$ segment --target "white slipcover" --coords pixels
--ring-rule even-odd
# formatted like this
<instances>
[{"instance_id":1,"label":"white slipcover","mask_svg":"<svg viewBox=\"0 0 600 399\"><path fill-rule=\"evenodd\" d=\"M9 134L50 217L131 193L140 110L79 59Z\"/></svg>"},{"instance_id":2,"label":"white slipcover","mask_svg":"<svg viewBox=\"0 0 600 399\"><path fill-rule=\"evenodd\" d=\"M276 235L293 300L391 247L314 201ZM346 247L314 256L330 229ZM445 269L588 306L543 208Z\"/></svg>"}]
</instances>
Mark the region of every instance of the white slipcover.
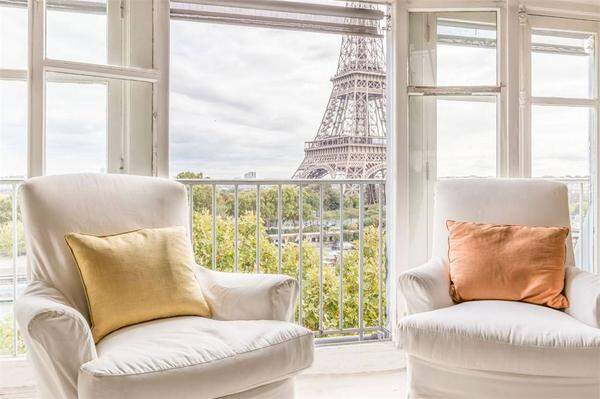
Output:
<instances>
[{"instance_id":1,"label":"white slipcover","mask_svg":"<svg viewBox=\"0 0 600 399\"><path fill-rule=\"evenodd\" d=\"M215 272L198 266L196 271L214 318L182 317L152 321L115 331L95 345L91 335L84 293L77 270L63 238L67 232L107 234L145 227L188 226L188 208L185 188L180 184L164 179L116 175L78 174L29 179L22 187L22 207L31 277L31 282L15 305L16 317L36 372L39 394L45 398L218 398L293 398L293 376L312 364L313 338L311 331L291 323L298 287L295 279L279 275L257 275Z\"/></svg>"},{"instance_id":2,"label":"white slipcover","mask_svg":"<svg viewBox=\"0 0 600 399\"><path fill-rule=\"evenodd\" d=\"M403 299L405 317L399 323L400 341L407 354L409 398L498 399L505 398L526 399L559 398L598 399L600 395L600 278L573 267L572 245L569 236L565 290L571 306L563 311L525 303L501 301L474 301L454 305L449 294L450 277L448 272L446 219L491 223L542 226L570 226L567 188L562 184L548 181L496 179L443 180L437 184L435 198L433 256L427 263L401 274L399 281L399 289Z\"/></svg>"}]
</instances>

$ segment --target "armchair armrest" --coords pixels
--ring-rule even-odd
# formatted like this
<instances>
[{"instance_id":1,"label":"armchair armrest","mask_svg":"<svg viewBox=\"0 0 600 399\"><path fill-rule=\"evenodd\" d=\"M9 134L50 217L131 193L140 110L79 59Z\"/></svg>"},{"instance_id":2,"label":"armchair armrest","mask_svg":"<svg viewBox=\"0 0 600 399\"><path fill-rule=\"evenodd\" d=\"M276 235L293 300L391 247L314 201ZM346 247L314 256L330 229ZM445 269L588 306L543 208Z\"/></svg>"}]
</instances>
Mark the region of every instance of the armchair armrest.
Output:
<instances>
[{"instance_id":1,"label":"armchair armrest","mask_svg":"<svg viewBox=\"0 0 600 399\"><path fill-rule=\"evenodd\" d=\"M196 274L201 285L206 299L211 309L213 318L221 320L274 320L289 321L293 319L295 305L299 288L296 280L285 275L269 274L253 274L218 272L199 266L196 269Z\"/></svg>"},{"instance_id":2,"label":"armchair armrest","mask_svg":"<svg viewBox=\"0 0 600 399\"><path fill-rule=\"evenodd\" d=\"M15 313L19 327L29 351L29 356L34 359L33 364L36 370L39 381L38 386L42 397L63 398L77 398L77 384L79 368L83 364L97 357L96 349L88 322L80 312L68 305L61 292L41 281L35 281L28 286L22 296L16 300Z\"/></svg>"},{"instance_id":3,"label":"armchair armrest","mask_svg":"<svg viewBox=\"0 0 600 399\"><path fill-rule=\"evenodd\" d=\"M433 310L454 305L450 295L450 280L448 271L442 259L435 258L420 266L409 270L400 274L399 279L399 292L403 299L404 309L404 316Z\"/></svg>"},{"instance_id":4,"label":"armchair armrest","mask_svg":"<svg viewBox=\"0 0 600 399\"><path fill-rule=\"evenodd\" d=\"M600 275L593 274L574 267L567 267L565 279L565 293L569 301L569 307L565 309L565 312L581 322L596 328L600 328Z\"/></svg>"}]
</instances>

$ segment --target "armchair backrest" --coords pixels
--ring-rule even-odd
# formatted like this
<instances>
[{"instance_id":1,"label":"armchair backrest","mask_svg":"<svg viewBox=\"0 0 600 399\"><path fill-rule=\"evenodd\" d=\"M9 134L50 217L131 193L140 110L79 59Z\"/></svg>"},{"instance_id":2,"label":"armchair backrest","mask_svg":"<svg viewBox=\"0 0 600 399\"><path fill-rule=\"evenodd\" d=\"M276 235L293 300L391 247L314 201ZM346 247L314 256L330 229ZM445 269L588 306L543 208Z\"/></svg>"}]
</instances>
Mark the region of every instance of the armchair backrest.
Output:
<instances>
[{"instance_id":1,"label":"armchair backrest","mask_svg":"<svg viewBox=\"0 0 600 399\"><path fill-rule=\"evenodd\" d=\"M570 220L568 202L568 190L566 185L553 181L529 179L455 179L440 181L436 184L433 229L432 255L448 261L448 236L446 226L446 220L468 221L484 223L526 225L527 226L560 226L570 227ZM574 265L571 233L567 239L567 254L566 265Z\"/></svg>"},{"instance_id":2,"label":"armchair backrest","mask_svg":"<svg viewBox=\"0 0 600 399\"><path fill-rule=\"evenodd\" d=\"M105 174L72 174L32 178L22 185L21 200L29 266L32 280L41 280L60 290L71 305L88 317L85 295L78 271L64 237L66 233L75 232L102 235L131 231L136 229L175 226L188 226L188 211L186 189L182 184L165 179L127 175Z\"/></svg>"}]
</instances>

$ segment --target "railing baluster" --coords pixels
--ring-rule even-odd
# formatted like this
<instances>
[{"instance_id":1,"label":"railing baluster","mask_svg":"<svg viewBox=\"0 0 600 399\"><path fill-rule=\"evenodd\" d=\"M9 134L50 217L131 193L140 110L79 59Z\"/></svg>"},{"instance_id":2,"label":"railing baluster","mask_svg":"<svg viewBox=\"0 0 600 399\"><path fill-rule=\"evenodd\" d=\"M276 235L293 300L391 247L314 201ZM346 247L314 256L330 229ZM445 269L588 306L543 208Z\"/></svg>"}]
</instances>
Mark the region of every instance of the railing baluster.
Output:
<instances>
[{"instance_id":1,"label":"railing baluster","mask_svg":"<svg viewBox=\"0 0 600 399\"><path fill-rule=\"evenodd\" d=\"M194 252L195 254L194 241L193 219L194 215L193 194L193 185L188 185L186 186L188 193L189 213L188 217L189 231L189 235L190 241Z\"/></svg>"},{"instance_id":2,"label":"railing baluster","mask_svg":"<svg viewBox=\"0 0 600 399\"><path fill-rule=\"evenodd\" d=\"M364 326L363 313L363 284L364 262L364 252L363 248L364 242L364 184L358 184L359 190L359 260L358 283L358 321L360 333L359 334L359 340L363 340L363 330Z\"/></svg>"},{"instance_id":3,"label":"railing baluster","mask_svg":"<svg viewBox=\"0 0 600 399\"><path fill-rule=\"evenodd\" d=\"M583 251L584 249L581 241L584 233L583 226L583 204L584 186L583 182L579 182L579 194L578 198L579 202L579 210L578 214L579 222L579 238L578 236L579 246L578 265L576 266L582 267L587 269L588 265L583 265Z\"/></svg>"},{"instance_id":4,"label":"railing baluster","mask_svg":"<svg viewBox=\"0 0 600 399\"><path fill-rule=\"evenodd\" d=\"M234 272L238 272L239 256L239 246L238 239L239 241L238 234L239 226L238 222L239 216L239 210L238 195L239 187L236 183L234 186Z\"/></svg>"},{"instance_id":5,"label":"railing baluster","mask_svg":"<svg viewBox=\"0 0 600 399\"><path fill-rule=\"evenodd\" d=\"M323 294L323 270L324 254L323 256L324 247L323 216L323 183L319 183L319 243L320 241L319 250L320 254L319 263L319 276L318 274L319 282L319 324L318 328L321 335L324 329L323 322L323 309L324 305Z\"/></svg>"},{"instance_id":6,"label":"railing baluster","mask_svg":"<svg viewBox=\"0 0 600 399\"><path fill-rule=\"evenodd\" d=\"M260 218L261 188L260 184L257 184L256 189L256 255L255 273L260 273Z\"/></svg>"},{"instance_id":7,"label":"railing baluster","mask_svg":"<svg viewBox=\"0 0 600 399\"><path fill-rule=\"evenodd\" d=\"M298 322L301 326L303 323L303 314L302 310L303 304L303 249L302 245L303 235L303 188L301 184L299 184L298 187L299 192L298 201L299 223L298 238L298 246L299 250L298 261L298 272L299 292L298 303L299 309L298 318Z\"/></svg>"},{"instance_id":8,"label":"railing baluster","mask_svg":"<svg viewBox=\"0 0 600 399\"><path fill-rule=\"evenodd\" d=\"M278 186L277 210L278 237L278 273L282 274L282 232L281 234L282 226L282 186L280 183Z\"/></svg>"},{"instance_id":9,"label":"railing baluster","mask_svg":"<svg viewBox=\"0 0 600 399\"><path fill-rule=\"evenodd\" d=\"M18 186L15 182L12 186L12 240L13 286L13 309L12 326L13 330L12 339L12 348L13 356L16 356L18 351L17 342L17 328L16 319L14 311L14 305L17 295L17 268L18 246L18 238L17 203L17 190Z\"/></svg>"},{"instance_id":10,"label":"railing baluster","mask_svg":"<svg viewBox=\"0 0 600 399\"><path fill-rule=\"evenodd\" d=\"M211 253L212 257L212 270L216 270L217 245L217 230L216 232L217 225L216 220L217 216L216 201L216 195L217 187L215 183L212 186L212 249Z\"/></svg>"},{"instance_id":11,"label":"railing baluster","mask_svg":"<svg viewBox=\"0 0 600 399\"><path fill-rule=\"evenodd\" d=\"M344 324L343 315L343 274L344 270L343 263L343 253L344 239L343 232L344 228L343 224L344 218L343 214L344 210L344 185L340 182L339 207L339 223L340 235L339 242L340 249L339 258L339 302L338 306L339 314L339 330L343 329Z\"/></svg>"},{"instance_id":12,"label":"railing baluster","mask_svg":"<svg viewBox=\"0 0 600 399\"><path fill-rule=\"evenodd\" d=\"M382 266L383 244L383 236L382 232L383 218L383 196L382 189L383 185L379 183L378 188L378 258L377 262L378 266L378 325L383 328L383 304L382 297L383 293L382 278Z\"/></svg>"}]
</instances>

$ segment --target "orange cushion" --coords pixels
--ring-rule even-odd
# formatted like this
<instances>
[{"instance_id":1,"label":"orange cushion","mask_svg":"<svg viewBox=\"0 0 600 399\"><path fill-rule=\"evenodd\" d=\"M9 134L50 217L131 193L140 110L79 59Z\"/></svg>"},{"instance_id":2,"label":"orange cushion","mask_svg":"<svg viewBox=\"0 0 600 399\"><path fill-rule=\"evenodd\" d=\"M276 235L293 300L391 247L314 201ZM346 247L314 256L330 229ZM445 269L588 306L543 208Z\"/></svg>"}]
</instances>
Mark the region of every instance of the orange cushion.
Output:
<instances>
[{"instance_id":1,"label":"orange cushion","mask_svg":"<svg viewBox=\"0 0 600 399\"><path fill-rule=\"evenodd\" d=\"M450 293L454 301L459 302L473 300L513 300L548 306L559 309L568 307L568 300L562 293L564 286L566 250L566 241L569 231L567 227L536 227L508 225L483 224L448 220L446 224L449 234L449 261L451 284Z\"/></svg>"}]
</instances>

